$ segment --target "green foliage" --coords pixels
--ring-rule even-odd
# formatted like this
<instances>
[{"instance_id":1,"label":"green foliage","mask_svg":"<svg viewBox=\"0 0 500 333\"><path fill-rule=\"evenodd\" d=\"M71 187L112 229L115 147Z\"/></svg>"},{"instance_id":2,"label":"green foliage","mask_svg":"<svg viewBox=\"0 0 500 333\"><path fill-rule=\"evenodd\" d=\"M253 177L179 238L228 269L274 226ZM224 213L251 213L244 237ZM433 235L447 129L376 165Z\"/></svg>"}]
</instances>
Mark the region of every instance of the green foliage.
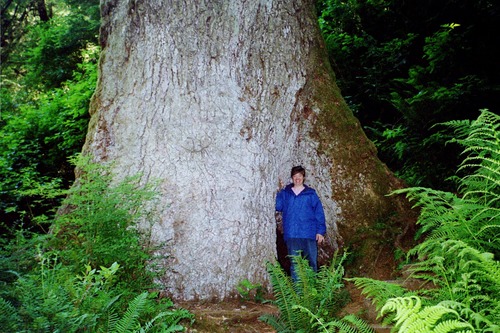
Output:
<instances>
[{"instance_id":1,"label":"green foliage","mask_svg":"<svg viewBox=\"0 0 500 333\"><path fill-rule=\"evenodd\" d=\"M485 332L500 332L500 263L498 259L500 252L499 234L500 224L499 204L500 194L500 116L483 109L481 115L474 121L453 121L445 124L455 128L457 137L454 141L462 145L466 156L459 169L460 172L468 172L458 179L459 193L452 193L418 187L395 191L396 194L406 194L421 209L418 223L421 227L419 236L426 236L422 242L409 251L409 256L418 259L410 268L413 278L426 282L429 287L417 291L421 296L425 296L426 307L421 307L421 300L412 293L396 288L380 288L385 283L361 279L354 279L355 283L376 300L379 306L383 301L382 313L396 312L397 326L401 332L416 331L418 327L430 332L466 331ZM437 314L433 318L428 313ZM387 300L387 294L393 298ZM449 319L450 313L454 317Z\"/></svg>"},{"instance_id":2,"label":"green foliage","mask_svg":"<svg viewBox=\"0 0 500 333\"><path fill-rule=\"evenodd\" d=\"M57 258L52 258L48 255L40 254L40 265L31 273L20 277L15 284L15 291L6 296L15 300L16 306L4 298L0 298L0 305L8 311L2 312L1 321L9 322L6 326L21 332L80 332L84 331L101 332L146 332L153 328L157 331L164 328L169 328L172 333L183 329L178 323L184 319L192 319L192 315L185 310L168 310L174 305L170 302L159 303L152 297L156 296L147 292L142 293L129 302L127 309L122 315L119 290L116 286L116 274L119 270L119 266L116 262L108 268L104 267L98 270L87 267L83 275L75 276L60 263ZM151 313L160 312L151 319Z\"/></svg>"},{"instance_id":3,"label":"green foliage","mask_svg":"<svg viewBox=\"0 0 500 333\"><path fill-rule=\"evenodd\" d=\"M396 322L395 326L400 333L415 333L420 332L437 333L452 332L471 333L475 331L472 325L460 320L458 315L455 311L443 306L439 305L423 307L419 297L414 296L410 297L394 298L388 301L381 310L382 315L388 312L396 312L395 320Z\"/></svg>"},{"instance_id":4,"label":"green foliage","mask_svg":"<svg viewBox=\"0 0 500 333\"><path fill-rule=\"evenodd\" d=\"M60 204L60 197L40 197L29 193L33 187L58 188L67 188L74 179L73 169L67 158L81 151L87 129L89 101L97 82L97 61L99 54L97 38L100 23L99 0L79 1L54 0L49 2L28 0L16 1L5 1L1 2L2 28L0 107L0 209L3 213L0 231L9 238L18 229L30 229L44 232L48 226L41 223L43 214L49 220L54 214L52 209Z\"/></svg>"},{"instance_id":5,"label":"green foliage","mask_svg":"<svg viewBox=\"0 0 500 333\"><path fill-rule=\"evenodd\" d=\"M53 1L51 8L51 15L42 20L27 21L25 16L25 22L16 22L20 25L17 30L22 36L10 45L8 61L5 65L9 76L14 75L30 88L56 88L72 77L72 73L82 60L81 50L85 49L88 44L97 45L100 20L98 1L70 5L65 1ZM35 6L33 0L31 6ZM26 15L30 12L28 8Z\"/></svg>"},{"instance_id":6,"label":"green foliage","mask_svg":"<svg viewBox=\"0 0 500 333\"><path fill-rule=\"evenodd\" d=\"M356 287L362 289L362 293L369 297L376 306L379 311L385 303L390 299L396 297L401 297L407 294L408 292L405 288L398 284L393 283L384 281L375 280L370 278L357 277L355 278L350 278L345 280L352 281Z\"/></svg>"},{"instance_id":7,"label":"green foliage","mask_svg":"<svg viewBox=\"0 0 500 333\"><path fill-rule=\"evenodd\" d=\"M490 32L499 28L500 4L489 1L465 2L457 0L431 1L394 1L322 0L317 2L319 22L330 57L331 64L344 97L377 147L380 157L394 172L411 186L422 186L451 191L455 189L455 184L449 181L460 162L459 152L454 145L444 145L451 136L432 125L454 119L476 118L480 108L498 109L499 68L496 64L500 53L490 49L496 42Z\"/></svg>"},{"instance_id":8,"label":"green foliage","mask_svg":"<svg viewBox=\"0 0 500 333\"><path fill-rule=\"evenodd\" d=\"M435 244L421 253L427 252L432 256L413 265L411 269L414 278L432 282L434 288L421 291L426 297L431 297L435 302L442 301L445 305L450 300L458 308L462 308L460 315L465 319L476 324L476 329L483 329L487 327L500 329L500 326L492 326L500 317L500 264L491 253L481 252L462 241L450 239L444 242L439 246Z\"/></svg>"},{"instance_id":9,"label":"green foliage","mask_svg":"<svg viewBox=\"0 0 500 333\"><path fill-rule=\"evenodd\" d=\"M29 26L37 25L37 23L49 20L51 16L44 1L36 3L39 5L35 8L35 1L31 0L25 0L9 1L3 0L0 2L1 24L0 32L1 36L1 47L0 52L1 56L0 61L2 65L8 62L10 55L18 50L18 46L25 36Z\"/></svg>"},{"instance_id":10,"label":"green foliage","mask_svg":"<svg viewBox=\"0 0 500 333\"><path fill-rule=\"evenodd\" d=\"M299 256L292 257L297 272L297 281L292 281L279 264L268 263L268 271L270 275L276 304L280 311L279 316L265 315L259 318L273 327L279 332L316 332L316 325L311 324L314 320L323 323L327 320L334 318L337 312L342 306L346 300L343 281L344 270L342 264L346 257L346 253L340 258L335 258L330 265L321 267L318 273L314 272L309 265L307 260Z\"/></svg>"},{"instance_id":11,"label":"green foliage","mask_svg":"<svg viewBox=\"0 0 500 333\"><path fill-rule=\"evenodd\" d=\"M9 326L21 332L175 332L183 330L180 321L192 319L192 315L182 309L172 309L173 303L167 299L158 299L156 294L144 290L153 290L155 273L152 269L154 248L144 240L149 239L150 223L154 222L149 214L156 195L151 186L139 184L139 176L120 180L116 179L106 166L92 163L90 157L80 157L74 160L81 175L77 184L65 192L66 198L56 220L52 222L51 232L46 235L39 235L18 231L10 242L3 241L0 262L0 279L4 286L0 294L0 307L5 310L0 318L0 322L9 322Z\"/></svg>"},{"instance_id":12,"label":"green foliage","mask_svg":"<svg viewBox=\"0 0 500 333\"><path fill-rule=\"evenodd\" d=\"M303 312L310 316L311 320L311 329L315 332L333 333L337 332L342 333L375 333L374 329L368 324L359 318L353 315L348 315L342 318L338 319L328 319L331 320L325 323L324 320L313 313L308 309L299 305L293 307Z\"/></svg>"},{"instance_id":13,"label":"green foliage","mask_svg":"<svg viewBox=\"0 0 500 333\"><path fill-rule=\"evenodd\" d=\"M18 314L15 307L8 301L0 297L0 326L5 330L11 332L18 332L20 327L21 319Z\"/></svg>"},{"instance_id":14,"label":"green foliage","mask_svg":"<svg viewBox=\"0 0 500 333\"><path fill-rule=\"evenodd\" d=\"M20 276L15 283L15 290L7 296L14 299L17 304L17 311L22 321L17 324L25 331L51 332L58 331L75 332L82 328L94 329L99 323L99 315L104 315L116 300L117 295L111 287L113 275L118 267L109 267L113 274L104 276L103 270L97 272L88 270L83 277L76 276L66 268L54 257L39 252L39 265L30 273Z\"/></svg>"},{"instance_id":15,"label":"green foliage","mask_svg":"<svg viewBox=\"0 0 500 333\"><path fill-rule=\"evenodd\" d=\"M84 51L85 60L74 74L73 80L66 83L63 87L40 94L33 100L28 100L23 103L22 92L14 92L10 89L2 90L2 96L14 94L19 102L1 111L4 124L0 129L0 208L6 213L2 219L4 223L15 229L25 225L28 229L34 225L34 217L44 215L53 216L52 208L58 206L62 197L50 189L67 188L74 177L73 168L67 158L79 152L84 142L89 117L88 112L90 98L93 93L97 77L97 65L98 49L91 47ZM37 188L42 189L43 197L34 193Z\"/></svg>"},{"instance_id":16,"label":"green foliage","mask_svg":"<svg viewBox=\"0 0 500 333\"><path fill-rule=\"evenodd\" d=\"M145 324L141 324L140 317L149 311L157 307L153 300L149 296L148 292L144 292L137 296L130 302L126 311L121 318L114 317L110 318L107 332L112 333L120 333L137 332L141 333L148 332L156 327L153 327L157 321L163 320L163 321L156 331L160 330L163 333L176 332L180 332L184 331L184 326L177 324L184 319L193 319L193 317L190 313L183 309L170 311L170 310L161 312ZM167 306L169 307L173 306L173 302L169 301Z\"/></svg>"},{"instance_id":17,"label":"green foliage","mask_svg":"<svg viewBox=\"0 0 500 333\"><path fill-rule=\"evenodd\" d=\"M133 291L136 285L141 289L153 281L152 271L147 268L147 262L151 257L154 249L144 247L148 240L150 228L155 221L152 217L154 213L153 209L156 198L156 193L150 185L145 186L141 184L139 175L126 178L119 182L114 181L115 176L110 171L109 166L91 163L91 158L87 156L81 156L74 161L80 175L77 182L67 191L67 195L63 203L63 208L64 213L59 215L52 226L53 237L50 242L51 248L61 254L67 264L76 264L76 268L87 263L92 267L109 266L114 262L118 262L122 267L121 273L119 277L120 283L126 284Z\"/></svg>"},{"instance_id":18,"label":"green foliage","mask_svg":"<svg viewBox=\"0 0 500 333\"><path fill-rule=\"evenodd\" d=\"M246 301L253 300L261 303L266 301L265 300L264 296L265 290L261 283L251 283L247 278L239 283L236 287L242 299Z\"/></svg>"},{"instance_id":19,"label":"green foliage","mask_svg":"<svg viewBox=\"0 0 500 333\"><path fill-rule=\"evenodd\" d=\"M421 207L421 213L418 222L422 227L422 233L428 234L427 240L415 249L424 256L434 249L434 245L440 244L446 239L461 240L479 250L500 255L500 239L497 237L500 229L499 217L500 201L500 133L498 129L500 125L500 117L489 111L483 110L480 116L472 122L452 122L447 124L456 128L457 133L464 133L464 126L470 129L467 137L453 140L464 146L464 152L467 156L458 171L471 171L458 179L459 193L457 194L424 188L412 188L400 190L394 193L405 193L410 200L415 201L415 206Z\"/></svg>"}]
</instances>

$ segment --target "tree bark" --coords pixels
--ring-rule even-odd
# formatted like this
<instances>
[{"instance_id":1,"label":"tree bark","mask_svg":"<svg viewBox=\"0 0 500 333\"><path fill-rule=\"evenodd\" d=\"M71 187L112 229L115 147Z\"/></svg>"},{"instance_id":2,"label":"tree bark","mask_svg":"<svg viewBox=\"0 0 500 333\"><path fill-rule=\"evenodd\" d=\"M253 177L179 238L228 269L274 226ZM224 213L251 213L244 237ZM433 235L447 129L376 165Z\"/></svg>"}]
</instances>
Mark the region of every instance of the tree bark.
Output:
<instances>
[{"instance_id":1,"label":"tree bark","mask_svg":"<svg viewBox=\"0 0 500 333\"><path fill-rule=\"evenodd\" d=\"M267 284L265 263L276 259L276 238L274 214L274 198L279 187L289 181L289 172L292 165L302 164L308 172L306 182L317 190L324 204L328 222L328 234L333 249L343 243L338 230L346 241L360 226L365 228L399 210L396 201L384 196L398 185L390 172L377 158L375 149L342 99L329 66L315 14L313 0L280 0L242 1L102 0L100 80L91 105L91 120L84 152L93 154L98 161L113 161L115 170L120 176L141 173L144 181L160 179L161 201L153 235L155 241L167 241L169 258L168 271L162 282L172 297L185 299L230 297L238 283L246 279Z\"/></svg>"},{"instance_id":2,"label":"tree bark","mask_svg":"<svg viewBox=\"0 0 500 333\"><path fill-rule=\"evenodd\" d=\"M48 10L47 12L47 7L45 1L46 0L36 0L34 5L35 5L41 21L46 22L50 20L50 16Z\"/></svg>"}]
</instances>

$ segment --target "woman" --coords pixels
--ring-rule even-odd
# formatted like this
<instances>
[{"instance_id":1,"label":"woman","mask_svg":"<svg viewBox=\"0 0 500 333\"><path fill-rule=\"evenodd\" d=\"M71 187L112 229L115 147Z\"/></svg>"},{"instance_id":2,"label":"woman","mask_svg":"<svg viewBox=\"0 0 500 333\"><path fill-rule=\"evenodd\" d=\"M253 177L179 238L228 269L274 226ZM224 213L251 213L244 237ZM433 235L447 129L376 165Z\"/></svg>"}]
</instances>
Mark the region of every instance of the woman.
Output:
<instances>
[{"instance_id":1,"label":"woman","mask_svg":"<svg viewBox=\"0 0 500 333\"><path fill-rule=\"evenodd\" d=\"M305 169L301 166L296 166L291 169L292 183L287 186L278 192L276 199L276 211L282 212L284 238L289 256L301 255L308 260L309 264L314 271L317 272L317 256L318 252L317 245L323 243L326 230L325 217L322 204L315 190L304 184L305 176ZM297 278L292 260L291 273L294 282Z\"/></svg>"}]
</instances>

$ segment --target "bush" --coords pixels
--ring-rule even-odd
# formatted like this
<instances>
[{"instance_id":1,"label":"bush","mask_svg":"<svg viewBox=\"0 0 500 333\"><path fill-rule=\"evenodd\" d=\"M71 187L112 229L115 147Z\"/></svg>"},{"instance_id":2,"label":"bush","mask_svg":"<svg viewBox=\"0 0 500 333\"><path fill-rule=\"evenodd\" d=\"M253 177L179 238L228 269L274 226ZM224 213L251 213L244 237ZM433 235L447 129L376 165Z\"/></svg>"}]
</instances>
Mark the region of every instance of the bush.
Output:
<instances>
[{"instance_id":1,"label":"bush","mask_svg":"<svg viewBox=\"0 0 500 333\"><path fill-rule=\"evenodd\" d=\"M89 157L80 157L74 161L80 175L78 181L67 192L67 196L60 211L65 211L57 217L52 227L53 236L49 243L50 249L59 253L62 259L66 265L73 265L77 268L87 264L93 267L108 267L115 262L119 263L122 268L117 279L128 289L132 290L153 287L152 283L154 278L147 266L155 250L144 246L149 240L149 230L154 221L152 208L156 199L156 194L150 185L141 186L139 175L129 177L120 182L113 181L114 176L109 170L108 166L91 163Z\"/></svg>"},{"instance_id":2,"label":"bush","mask_svg":"<svg viewBox=\"0 0 500 333\"><path fill-rule=\"evenodd\" d=\"M5 286L0 295L1 323L5 323L9 330L23 332L81 332L86 331L97 332L162 331L175 332L183 329L179 322L184 319L192 319L192 315L185 310L172 308L173 304L169 299L158 299L156 293L144 291L154 288L155 273L150 267L155 249L148 245L148 230L153 222L150 215L156 195L151 185L140 185L138 176L117 181L106 166L90 163L90 157L80 157L74 161L81 174L76 185L64 192L67 196L49 234L41 235L18 231L11 243L3 244L0 265L0 277Z\"/></svg>"}]
</instances>

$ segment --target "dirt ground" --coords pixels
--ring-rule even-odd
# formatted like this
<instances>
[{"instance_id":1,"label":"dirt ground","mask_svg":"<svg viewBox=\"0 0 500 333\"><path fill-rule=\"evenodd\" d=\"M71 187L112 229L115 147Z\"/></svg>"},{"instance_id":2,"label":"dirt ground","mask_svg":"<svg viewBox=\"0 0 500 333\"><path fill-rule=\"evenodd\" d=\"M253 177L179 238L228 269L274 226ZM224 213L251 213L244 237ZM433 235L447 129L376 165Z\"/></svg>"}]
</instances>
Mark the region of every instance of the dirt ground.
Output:
<instances>
[{"instance_id":1,"label":"dirt ground","mask_svg":"<svg viewBox=\"0 0 500 333\"><path fill-rule=\"evenodd\" d=\"M268 333L277 332L271 327L258 319L264 314L279 314L278 308L270 303L263 303L234 299L221 302L210 302L206 301L200 302L178 302L177 306L187 309L196 316L193 325L186 325L187 332L194 333ZM351 284L347 284L346 287L350 294L352 300L341 310L341 315L350 314L354 314L363 319L373 324L377 332L390 332L386 328L377 324L375 319L377 314L373 305L362 295L360 291Z\"/></svg>"},{"instance_id":2,"label":"dirt ground","mask_svg":"<svg viewBox=\"0 0 500 333\"><path fill-rule=\"evenodd\" d=\"M275 306L269 303L261 303L236 299L234 300L227 300L223 302L181 302L177 304L180 307L187 309L195 315L195 322L187 327L187 332L196 333L269 333L276 331L271 327L258 319L264 314L277 314L278 310Z\"/></svg>"}]
</instances>

